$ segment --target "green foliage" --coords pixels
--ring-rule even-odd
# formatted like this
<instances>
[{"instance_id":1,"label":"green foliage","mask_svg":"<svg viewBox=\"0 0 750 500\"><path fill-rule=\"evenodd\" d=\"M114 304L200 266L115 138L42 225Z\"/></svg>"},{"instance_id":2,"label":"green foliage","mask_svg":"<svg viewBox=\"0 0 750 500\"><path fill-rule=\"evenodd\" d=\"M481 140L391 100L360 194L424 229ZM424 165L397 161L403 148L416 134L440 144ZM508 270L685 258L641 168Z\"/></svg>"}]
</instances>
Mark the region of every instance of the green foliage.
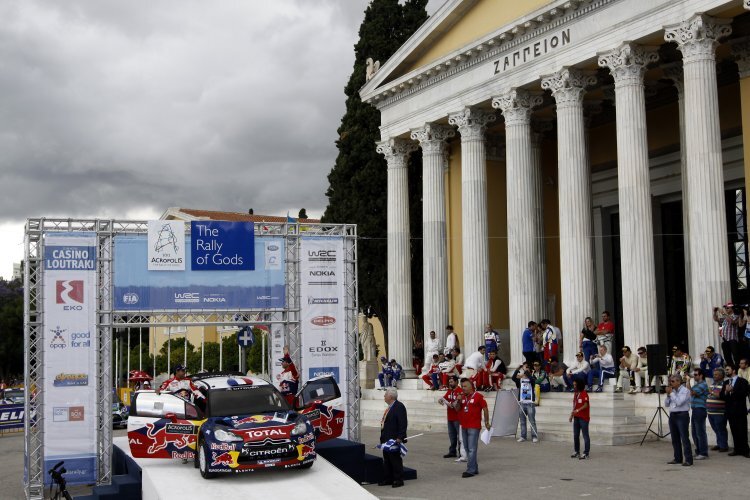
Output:
<instances>
[{"instance_id":1,"label":"green foliage","mask_svg":"<svg viewBox=\"0 0 750 500\"><path fill-rule=\"evenodd\" d=\"M359 300L361 307L372 306L386 329L387 326L387 250L386 231L387 201L386 197L387 173L385 158L375 152L375 144L379 139L380 112L375 108L362 102L358 93L366 79L366 59L370 58L383 64L414 32L427 19L426 8L427 0L408 0L401 6L398 0L373 0L367 8L359 32L359 40L355 47L355 61L353 71L345 88L346 110L338 130L339 138L336 143L339 152L335 165L328 176L329 187L326 193L329 202L323 217L323 222L354 223L358 225L358 256ZM413 237L421 237L421 155L413 155L410 171L410 184L411 224ZM414 312L420 315L422 310L421 273L421 247L412 246ZM413 238L413 243L421 241Z\"/></svg>"},{"instance_id":2,"label":"green foliage","mask_svg":"<svg viewBox=\"0 0 750 500\"><path fill-rule=\"evenodd\" d=\"M22 379L23 374L24 358L23 344L24 340L23 319L23 292L21 280L7 281L0 279L0 377L8 382L11 377Z\"/></svg>"}]
</instances>

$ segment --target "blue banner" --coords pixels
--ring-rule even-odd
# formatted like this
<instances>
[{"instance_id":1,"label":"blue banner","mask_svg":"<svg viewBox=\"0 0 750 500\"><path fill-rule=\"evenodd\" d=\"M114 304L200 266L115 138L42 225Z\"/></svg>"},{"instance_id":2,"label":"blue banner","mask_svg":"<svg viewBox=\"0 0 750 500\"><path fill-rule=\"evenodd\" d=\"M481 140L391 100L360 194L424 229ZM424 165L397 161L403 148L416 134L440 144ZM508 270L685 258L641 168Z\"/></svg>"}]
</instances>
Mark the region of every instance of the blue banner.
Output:
<instances>
[{"instance_id":1,"label":"blue banner","mask_svg":"<svg viewBox=\"0 0 750 500\"><path fill-rule=\"evenodd\" d=\"M237 270L230 273L214 270L148 271L147 238L145 234L116 236L114 243L114 308L119 311L235 309L263 309L284 308L286 304L285 283L284 238L266 237L254 238L254 248L252 253L254 271ZM185 237L186 261L191 262L194 248L191 237Z\"/></svg>"},{"instance_id":2,"label":"blue banner","mask_svg":"<svg viewBox=\"0 0 750 500\"><path fill-rule=\"evenodd\" d=\"M250 222L204 221L191 221L191 270L196 271L236 271L241 270L250 271L255 269L254 244L254 224Z\"/></svg>"},{"instance_id":3,"label":"blue banner","mask_svg":"<svg viewBox=\"0 0 750 500\"><path fill-rule=\"evenodd\" d=\"M0 405L0 430L4 430L22 428L24 427L24 404L12 404L10 405Z\"/></svg>"}]
</instances>

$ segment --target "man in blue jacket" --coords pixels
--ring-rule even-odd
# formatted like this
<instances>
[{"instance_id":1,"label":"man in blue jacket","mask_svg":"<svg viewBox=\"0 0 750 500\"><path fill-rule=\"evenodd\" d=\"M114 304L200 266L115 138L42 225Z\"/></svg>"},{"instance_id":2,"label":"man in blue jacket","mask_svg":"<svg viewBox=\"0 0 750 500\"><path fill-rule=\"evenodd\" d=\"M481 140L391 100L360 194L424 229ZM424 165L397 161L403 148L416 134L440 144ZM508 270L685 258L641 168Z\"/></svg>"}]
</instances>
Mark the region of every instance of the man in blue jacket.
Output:
<instances>
[{"instance_id":1,"label":"man in blue jacket","mask_svg":"<svg viewBox=\"0 0 750 500\"><path fill-rule=\"evenodd\" d=\"M533 321L529 321L527 326L522 335L522 353L525 358L526 363L530 366L532 366L533 362L537 360L537 356L535 350L534 339L534 335L537 325L537 323Z\"/></svg>"},{"instance_id":2,"label":"man in blue jacket","mask_svg":"<svg viewBox=\"0 0 750 500\"><path fill-rule=\"evenodd\" d=\"M704 353L700 354L700 368L705 378L711 379L715 369L724 367L724 359L719 353L715 352L715 348L712 346L707 346Z\"/></svg>"},{"instance_id":3,"label":"man in blue jacket","mask_svg":"<svg viewBox=\"0 0 750 500\"><path fill-rule=\"evenodd\" d=\"M408 425L406 408L401 402L397 400L398 394L397 389L388 386L384 395L384 401L388 406L385 410L381 422L381 428L380 443L382 444L394 439L397 446L395 450L383 448L384 474L383 480L377 484L380 486L391 484L393 488L403 486L403 462L401 454L400 445L406 441L407 424Z\"/></svg>"}]
</instances>

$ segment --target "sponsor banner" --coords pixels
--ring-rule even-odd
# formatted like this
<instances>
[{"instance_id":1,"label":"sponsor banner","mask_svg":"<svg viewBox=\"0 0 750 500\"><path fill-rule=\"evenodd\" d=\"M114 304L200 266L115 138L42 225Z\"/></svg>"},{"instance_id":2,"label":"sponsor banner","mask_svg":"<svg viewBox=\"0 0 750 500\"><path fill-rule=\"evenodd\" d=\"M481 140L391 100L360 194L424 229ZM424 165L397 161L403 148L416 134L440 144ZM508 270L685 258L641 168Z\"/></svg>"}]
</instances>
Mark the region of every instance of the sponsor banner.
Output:
<instances>
[{"instance_id":1,"label":"sponsor banner","mask_svg":"<svg viewBox=\"0 0 750 500\"><path fill-rule=\"evenodd\" d=\"M45 471L59 461L65 459L66 478L70 484L93 484L97 478L96 455L96 415L86 409L96 408L96 381L93 375L97 373L96 298L96 235L91 233L50 233L45 236L45 258L43 279L44 325L44 449Z\"/></svg>"},{"instance_id":2,"label":"sponsor banner","mask_svg":"<svg viewBox=\"0 0 750 500\"><path fill-rule=\"evenodd\" d=\"M148 265L147 267L149 271L180 271L185 269L185 223L182 221L168 220L153 220L148 222L148 231L147 235L148 243Z\"/></svg>"},{"instance_id":3,"label":"sponsor banner","mask_svg":"<svg viewBox=\"0 0 750 500\"><path fill-rule=\"evenodd\" d=\"M205 221L191 221L191 271L251 271L255 269L254 223L249 222Z\"/></svg>"},{"instance_id":4,"label":"sponsor banner","mask_svg":"<svg viewBox=\"0 0 750 500\"><path fill-rule=\"evenodd\" d=\"M332 375L340 387L345 406L348 380L346 353L346 324L344 266L344 243L341 237L302 237L300 244L301 295L306 298L301 305L302 381L322 375Z\"/></svg>"},{"instance_id":5,"label":"sponsor banner","mask_svg":"<svg viewBox=\"0 0 750 500\"><path fill-rule=\"evenodd\" d=\"M213 270L193 271L189 266L183 271L159 272L149 271L147 267L147 241L145 235L117 235L114 242L114 308L119 311L214 309L273 309L286 307L285 278L285 267L283 263L267 267L265 247L279 247L275 252L284 255L284 242L282 238L259 237L254 242L255 248L252 253L255 259L253 271L240 270L230 273ZM193 262L193 247L192 240L195 236L183 237L186 260ZM204 245L210 245L204 237Z\"/></svg>"},{"instance_id":6,"label":"sponsor banner","mask_svg":"<svg viewBox=\"0 0 750 500\"><path fill-rule=\"evenodd\" d=\"M15 405L6 405L0 406L0 431L4 430L22 428L24 427L24 404L17 404Z\"/></svg>"},{"instance_id":7,"label":"sponsor banner","mask_svg":"<svg viewBox=\"0 0 750 500\"><path fill-rule=\"evenodd\" d=\"M270 355L269 362L270 366L269 369L271 380L278 380L283 370L280 360L284 354L283 349L286 344L288 346L283 324L270 324L270 334L268 338L269 343Z\"/></svg>"}]
</instances>

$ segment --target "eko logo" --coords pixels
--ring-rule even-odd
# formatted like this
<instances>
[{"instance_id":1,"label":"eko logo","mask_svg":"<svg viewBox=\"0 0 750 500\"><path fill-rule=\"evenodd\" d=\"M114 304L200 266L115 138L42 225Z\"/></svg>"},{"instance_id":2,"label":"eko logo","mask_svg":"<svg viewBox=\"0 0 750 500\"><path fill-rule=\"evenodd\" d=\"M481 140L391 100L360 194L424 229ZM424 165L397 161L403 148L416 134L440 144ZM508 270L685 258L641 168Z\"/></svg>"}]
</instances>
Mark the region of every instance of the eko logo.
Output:
<instances>
[{"instance_id":1,"label":"eko logo","mask_svg":"<svg viewBox=\"0 0 750 500\"><path fill-rule=\"evenodd\" d=\"M310 322L312 325L323 327L332 325L336 323L336 319L331 316L318 316L311 319Z\"/></svg>"},{"instance_id":2,"label":"eko logo","mask_svg":"<svg viewBox=\"0 0 750 500\"><path fill-rule=\"evenodd\" d=\"M72 304L76 303L80 304L84 304L84 284L83 280L56 280L56 304Z\"/></svg>"}]
</instances>

